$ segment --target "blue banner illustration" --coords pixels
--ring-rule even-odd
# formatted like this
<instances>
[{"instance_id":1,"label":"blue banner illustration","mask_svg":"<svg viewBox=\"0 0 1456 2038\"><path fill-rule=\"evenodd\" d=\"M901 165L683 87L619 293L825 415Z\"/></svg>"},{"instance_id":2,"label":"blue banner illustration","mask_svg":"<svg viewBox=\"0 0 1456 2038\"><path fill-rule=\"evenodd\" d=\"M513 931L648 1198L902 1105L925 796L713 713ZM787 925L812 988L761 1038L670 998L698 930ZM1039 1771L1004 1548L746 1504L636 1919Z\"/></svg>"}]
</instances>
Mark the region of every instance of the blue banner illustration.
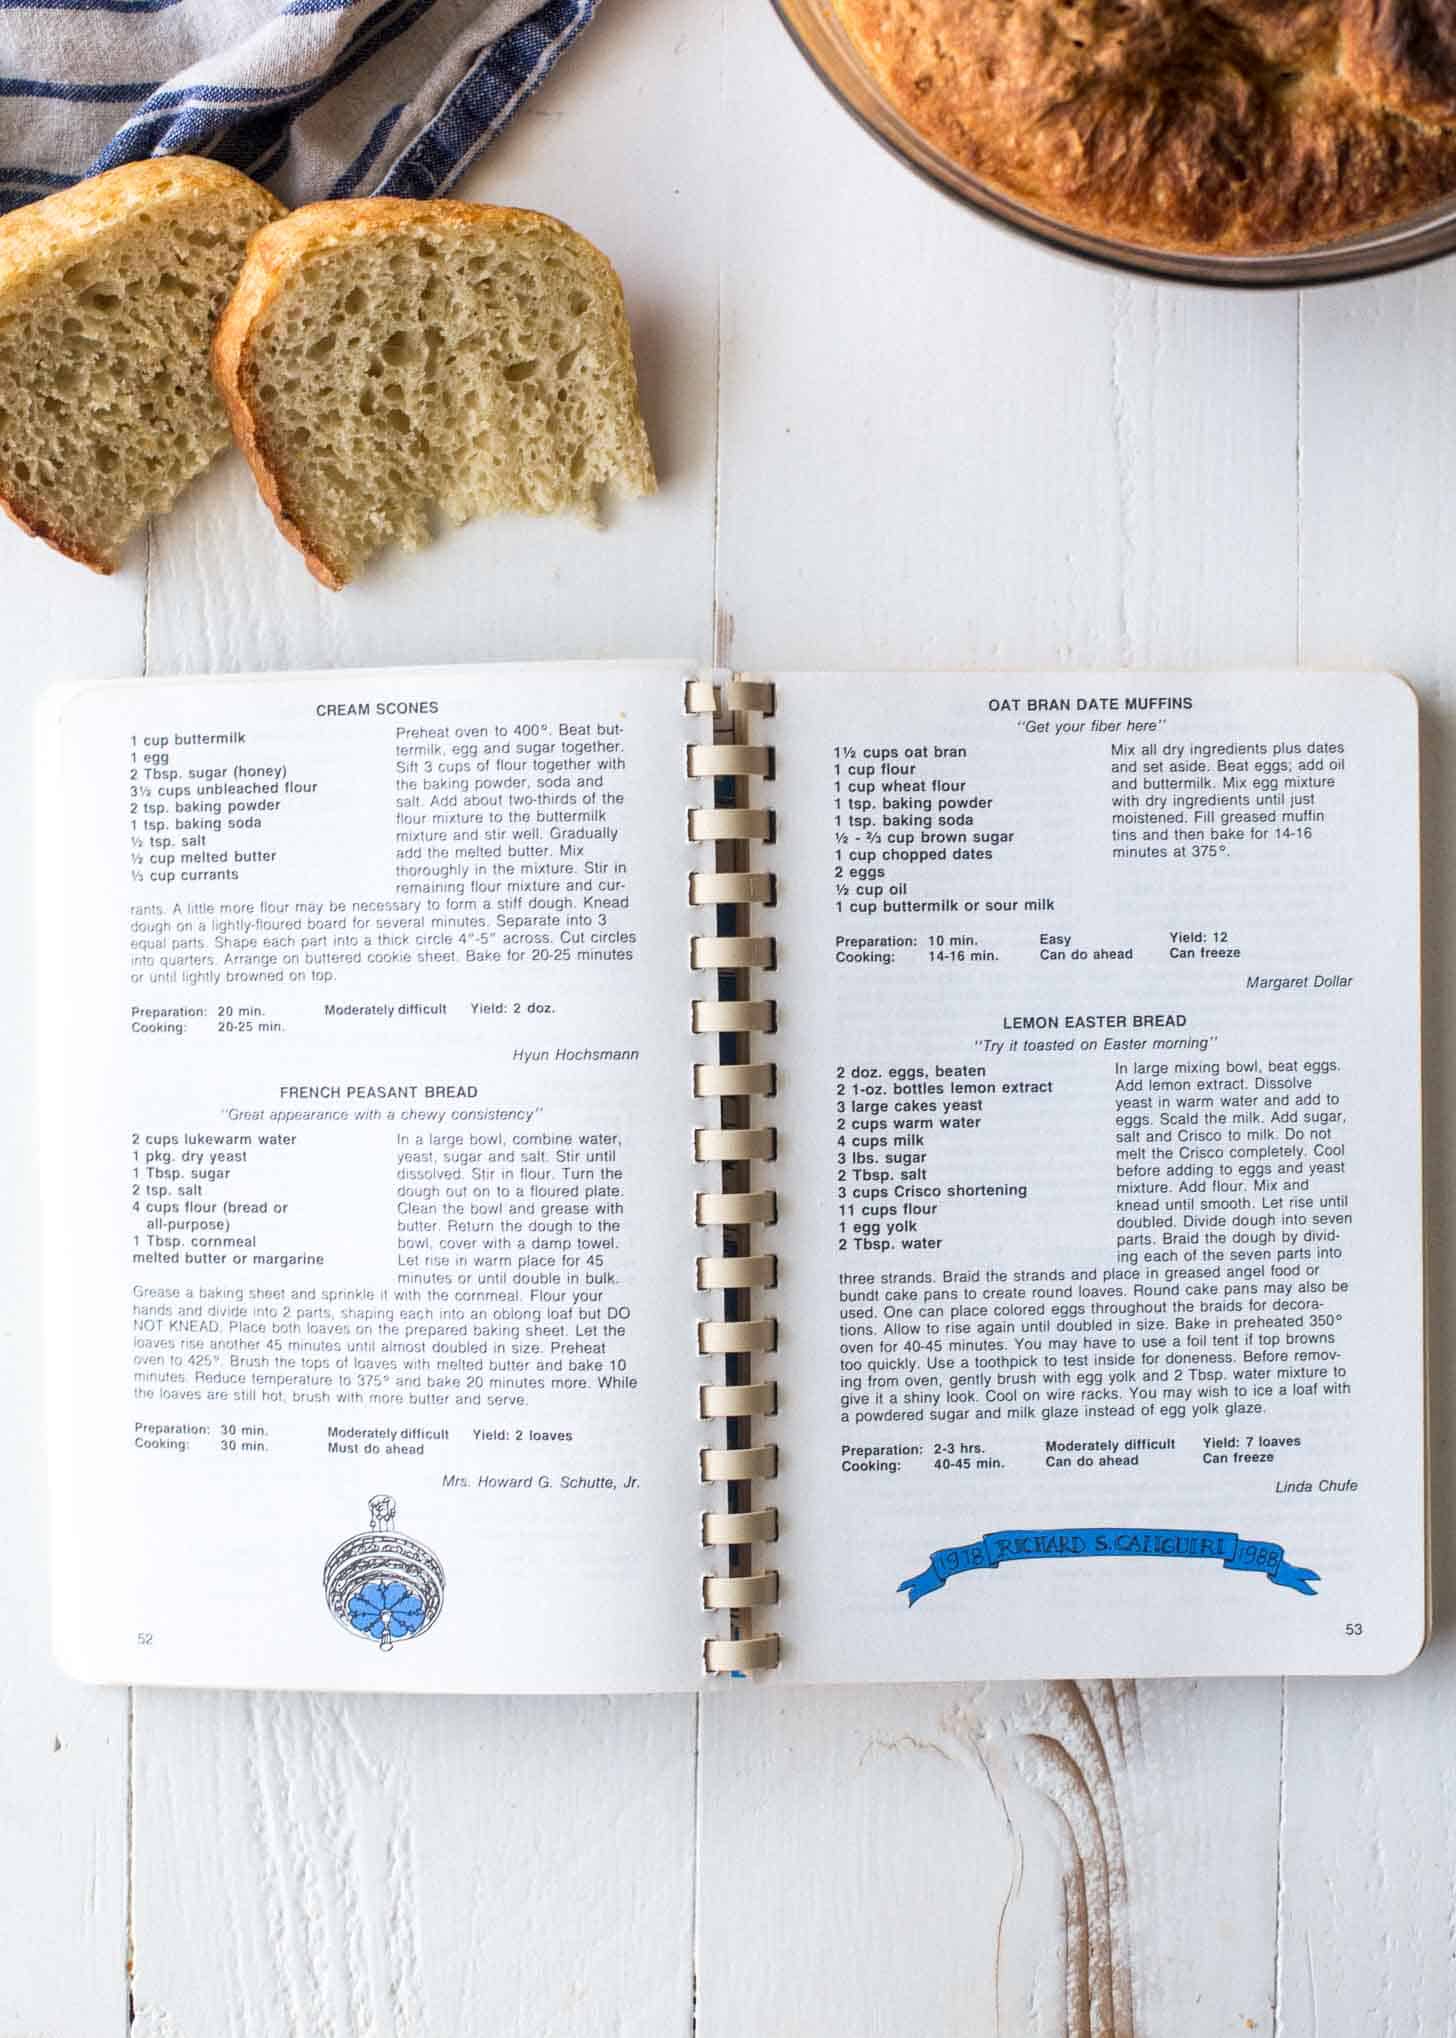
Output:
<instances>
[{"instance_id":1,"label":"blue banner illustration","mask_svg":"<svg viewBox=\"0 0 1456 2038\"><path fill-rule=\"evenodd\" d=\"M974 1543L934 1550L925 1570L902 1582L897 1589L909 1593L908 1606L943 1587L949 1578L961 1573L997 1569L1002 1563L1021 1560L1090 1557L1151 1557L1215 1559L1232 1571L1262 1572L1270 1582L1312 1597L1319 1572L1286 1562L1284 1548L1272 1542L1247 1540L1229 1532L1105 1527L1040 1531L1020 1530L990 1532Z\"/></svg>"}]
</instances>

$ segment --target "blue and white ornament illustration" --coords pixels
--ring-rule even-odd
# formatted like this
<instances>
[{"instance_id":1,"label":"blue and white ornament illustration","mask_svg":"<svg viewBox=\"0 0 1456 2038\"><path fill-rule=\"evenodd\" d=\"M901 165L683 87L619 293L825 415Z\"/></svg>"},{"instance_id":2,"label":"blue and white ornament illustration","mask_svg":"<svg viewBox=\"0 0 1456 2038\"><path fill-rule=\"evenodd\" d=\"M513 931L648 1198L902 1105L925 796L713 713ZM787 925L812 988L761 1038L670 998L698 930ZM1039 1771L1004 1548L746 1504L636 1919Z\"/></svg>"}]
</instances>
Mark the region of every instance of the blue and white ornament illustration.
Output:
<instances>
[{"instance_id":1,"label":"blue and white ornament illustration","mask_svg":"<svg viewBox=\"0 0 1456 2038\"><path fill-rule=\"evenodd\" d=\"M441 1609L445 1583L444 1569L430 1548L395 1531L396 1503L390 1495L375 1495L370 1501L370 1527L338 1544L323 1567L323 1589L330 1612L343 1628L377 1644L382 1652L389 1652L397 1642L417 1639L433 1625Z\"/></svg>"}]
</instances>

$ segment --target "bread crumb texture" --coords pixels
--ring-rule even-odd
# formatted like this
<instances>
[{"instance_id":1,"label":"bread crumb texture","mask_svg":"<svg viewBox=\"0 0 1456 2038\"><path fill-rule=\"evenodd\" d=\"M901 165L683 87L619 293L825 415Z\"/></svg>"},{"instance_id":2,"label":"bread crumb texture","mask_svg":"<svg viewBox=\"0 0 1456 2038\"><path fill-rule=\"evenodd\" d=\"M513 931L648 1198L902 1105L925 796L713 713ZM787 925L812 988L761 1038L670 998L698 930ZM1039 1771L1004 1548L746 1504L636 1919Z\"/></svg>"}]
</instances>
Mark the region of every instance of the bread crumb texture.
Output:
<instances>
[{"instance_id":1,"label":"bread crumb texture","mask_svg":"<svg viewBox=\"0 0 1456 2038\"><path fill-rule=\"evenodd\" d=\"M1317 246L1412 214L1456 191L1456 0L1221 0L1216 8L1184 0L833 0L845 27L885 95L906 121L954 161L1054 217L1153 246L1246 253Z\"/></svg>"},{"instance_id":2,"label":"bread crumb texture","mask_svg":"<svg viewBox=\"0 0 1456 2038\"><path fill-rule=\"evenodd\" d=\"M655 488L620 284L610 264L589 242L546 215L442 201L380 200L307 207L258 237L238 296L220 332L216 360L240 436L282 528L327 586L342 586L382 547L394 543L412 551L429 542L432 507L454 525L495 512L596 514L598 492L609 484L634 497Z\"/></svg>"},{"instance_id":3,"label":"bread crumb texture","mask_svg":"<svg viewBox=\"0 0 1456 2038\"><path fill-rule=\"evenodd\" d=\"M228 441L227 420L209 373L209 351L216 319L241 269L249 237L282 210L265 190L222 166L187 157L122 167L0 219L0 498L17 523L102 573L114 570L127 537L152 514L164 511Z\"/></svg>"}]
</instances>

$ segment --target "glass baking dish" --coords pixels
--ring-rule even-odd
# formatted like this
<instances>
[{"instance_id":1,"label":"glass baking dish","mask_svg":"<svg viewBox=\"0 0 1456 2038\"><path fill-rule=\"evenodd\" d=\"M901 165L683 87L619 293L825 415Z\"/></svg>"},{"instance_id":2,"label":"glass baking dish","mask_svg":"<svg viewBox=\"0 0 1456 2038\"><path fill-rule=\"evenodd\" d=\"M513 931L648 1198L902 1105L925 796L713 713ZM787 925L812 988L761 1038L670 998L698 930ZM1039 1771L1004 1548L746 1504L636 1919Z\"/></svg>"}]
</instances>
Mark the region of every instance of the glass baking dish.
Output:
<instances>
[{"instance_id":1,"label":"glass baking dish","mask_svg":"<svg viewBox=\"0 0 1456 2038\"><path fill-rule=\"evenodd\" d=\"M1456 193L1436 206L1357 236L1303 249L1239 254L1160 249L1069 224L990 184L944 154L906 122L882 94L842 26L832 0L773 0L776 11L813 69L838 100L876 139L923 177L980 214L1058 251L1128 272L1203 285L1264 288L1295 287L1381 275L1428 261L1456 249Z\"/></svg>"}]
</instances>

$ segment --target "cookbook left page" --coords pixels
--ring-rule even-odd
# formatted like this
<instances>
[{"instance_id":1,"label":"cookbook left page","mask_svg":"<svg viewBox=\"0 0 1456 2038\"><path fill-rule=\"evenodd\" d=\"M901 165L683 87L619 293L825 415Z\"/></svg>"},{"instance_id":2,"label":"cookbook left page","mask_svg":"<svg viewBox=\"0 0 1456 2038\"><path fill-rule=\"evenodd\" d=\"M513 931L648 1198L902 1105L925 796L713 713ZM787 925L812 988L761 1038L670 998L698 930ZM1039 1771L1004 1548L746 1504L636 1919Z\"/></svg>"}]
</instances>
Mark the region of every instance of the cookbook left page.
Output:
<instances>
[{"instance_id":1,"label":"cookbook left page","mask_svg":"<svg viewBox=\"0 0 1456 2038\"><path fill-rule=\"evenodd\" d=\"M699 1580L691 1063L681 667L601 666L384 671L89 686L53 694L42 711L40 884L45 1091L40 1119L47 1241L57 1653L75 1674L104 1681L417 1691L663 1689L698 1681L704 1625Z\"/></svg>"}]
</instances>

